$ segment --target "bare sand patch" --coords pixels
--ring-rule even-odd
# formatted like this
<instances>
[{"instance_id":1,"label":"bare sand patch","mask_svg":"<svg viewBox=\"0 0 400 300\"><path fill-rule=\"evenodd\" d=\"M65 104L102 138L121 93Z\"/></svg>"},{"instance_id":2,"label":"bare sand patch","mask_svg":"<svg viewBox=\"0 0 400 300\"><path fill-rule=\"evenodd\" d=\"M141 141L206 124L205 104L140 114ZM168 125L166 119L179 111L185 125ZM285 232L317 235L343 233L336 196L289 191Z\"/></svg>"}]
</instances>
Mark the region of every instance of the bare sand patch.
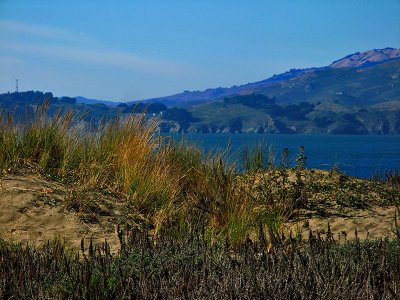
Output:
<instances>
[{"instance_id":1,"label":"bare sand patch","mask_svg":"<svg viewBox=\"0 0 400 300\"><path fill-rule=\"evenodd\" d=\"M66 201L70 192L68 188L61 184L45 180L33 175L26 176L6 176L1 179L0 194L0 237L7 240L25 243L37 246L55 238L60 238L66 241L66 243L72 247L79 247L82 238L89 239L92 237L95 244L102 244L106 238L109 243L113 252L117 250L119 246L118 237L115 230L115 224L117 223L116 212L112 209L109 215L98 216L98 221L94 223L89 223L83 222L80 213L66 207Z\"/></svg>"},{"instance_id":2,"label":"bare sand patch","mask_svg":"<svg viewBox=\"0 0 400 300\"><path fill-rule=\"evenodd\" d=\"M308 238L310 229L314 235L318 232L323 235L327 233L329 224L331 232L335 240L342 242L355 239L357 230L357 237L361 239L378 239L387 237L391 238L395 238L394 227L394 218L396 207L392 206L383 207L375 206L367 209L358 209L336 210L332 209L328 211L326 216L319 216L315 214L306 214L295 221L292 221L287 224L287 229L292 231L293 234L300 231L304 239Z\"/></svg>"}]
</instances>

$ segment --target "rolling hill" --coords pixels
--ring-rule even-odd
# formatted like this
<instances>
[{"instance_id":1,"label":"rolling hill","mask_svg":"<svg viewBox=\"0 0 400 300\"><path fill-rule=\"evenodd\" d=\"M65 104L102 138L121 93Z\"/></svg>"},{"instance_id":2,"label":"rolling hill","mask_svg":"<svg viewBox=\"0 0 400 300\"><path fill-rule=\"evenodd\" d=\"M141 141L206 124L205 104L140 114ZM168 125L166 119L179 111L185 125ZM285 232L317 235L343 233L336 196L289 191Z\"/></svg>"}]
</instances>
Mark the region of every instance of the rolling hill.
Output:
<instances>
[{"instance_id":1,"label":"rolling hill","mask_svg":"<svg viewBox=\"0 0 400 300\"><path fill-rule=\"evenodd\" d=\"M304 73L284 81L279 82L263 87L248 89L238 95L215 100L210 102L192 106L189 110L194 117L203 120L198 124L194 124L189 130L196 132L244 132L323 133L346 134L400 134L400 60L391 60L382 63L360 68L326 68ZM242 125L232 127L232 121Z\"/></svg>"},{"instance_id":2,"label":"rolling hill","mask_svg":"<svg viewBox=\"0 0 400 300\"><path fill-rule=\"evenodd\" d=\"M153 99L148 99L141 102L117 103L80 97L55 97L50 93L36 92L8 93L0 95L0 106L4 113L9 113L23 122L34 115L36 105L41 105L45 98L51 102L47 112L50 116L60 109L64 111L70 109L85 114L84 121L94 126L104 120L110 120L119 116L123 117L133 111L140 113L145 112L147 117L156 117L160 119L160 129L165 132L176 132L180 131L202 133L318 133L341 134L400 134L400 49L386 48L354 53L336 61L330 65L322 68L294 69L258 82L227 88L215 88L202 91L186 91L179 94Z\"/></svg>"},{"instance_id":3,"label":"rolling hill","mask_svg":"<svg viewBox=\"0 0 400 300\"><path fill-rule=\"evenodd\" d=\"M229 89L220 89L221 95L200 100L199 98L219 89L194 93L192 98L197 97L195 101L189 101L191 93L187 92L182 103L180 94L175 100L188 110L197 121L191 123L187 130L191 132L270 133L321 133L344 134L400 134L400 49L387 48L352 54L325 67L290 71L263 81ZM170 96L169 101L174 98Z\"/></svg>"},{"instance_id":4,"label":"rolling hill","mask_svg":"<svg viewBox=\"0 0 400 300\"><path fill-rule=\"evenodd\" d=\"M351 54L333 62L329 66L317 68L297 69L292 69L284 73L276 75L264 80L239 86L211 88L203 91L187 91L178 94L157 98L143 100L143 102L148 103L162 102L169 107L175 106L182 107L190 107L201 103L208 102L222 98L240 94L244 94L259 93L268 94L270 88L273 89L284 87L286 82L291 83L291 79L296 78L299 80L309 80L307 90L313 89L312 82L315 76L317 81L321 79L320 72L324 75L328 76L332 74L337 77L341 74L346 74L342 76L348 76L347 69L361 69L394 60L395 61L400 59L400 49L390 48L375 49L362 52L358 52ZM352 81L352 78L346 78L349 80L335 80L338 85ZM326 81L318 82L323 90ZM334 69L344 69L336 73ZM390 70L382 70L383 73ZM391 79L396 81L396 77ZM372 79L368 77L366 80ZM330 80L330 78L325 79Z\"/></svg>"}]
</instances>

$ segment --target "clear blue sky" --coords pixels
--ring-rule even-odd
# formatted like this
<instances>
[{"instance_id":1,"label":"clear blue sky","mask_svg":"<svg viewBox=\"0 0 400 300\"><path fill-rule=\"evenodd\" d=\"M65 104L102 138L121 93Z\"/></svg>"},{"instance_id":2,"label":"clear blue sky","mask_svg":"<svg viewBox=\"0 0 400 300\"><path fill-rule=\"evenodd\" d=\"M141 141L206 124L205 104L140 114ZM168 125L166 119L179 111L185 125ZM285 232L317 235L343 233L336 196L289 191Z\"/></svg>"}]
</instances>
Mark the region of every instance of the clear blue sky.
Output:
<instances>
[{"instance_id":1,"label":"clear blue sky","mask_svg":"<svg viewBox=\"0 0 400 300\"><path fill-rule=\"evenodd\" d=\"M0 0L0 92L15 91L15 78L19 79L20 90L32 90L51 91L56 96L84 96L90 98L120 101L135 100L168 95L187 90L201 90L213 87L239 85L264 79L292 68L323 66L350 53L376 48L400 47L400 0L368 0L262 1L144 1L124 0L104 1L50 0Z\"/></svg>"}]
</instances>

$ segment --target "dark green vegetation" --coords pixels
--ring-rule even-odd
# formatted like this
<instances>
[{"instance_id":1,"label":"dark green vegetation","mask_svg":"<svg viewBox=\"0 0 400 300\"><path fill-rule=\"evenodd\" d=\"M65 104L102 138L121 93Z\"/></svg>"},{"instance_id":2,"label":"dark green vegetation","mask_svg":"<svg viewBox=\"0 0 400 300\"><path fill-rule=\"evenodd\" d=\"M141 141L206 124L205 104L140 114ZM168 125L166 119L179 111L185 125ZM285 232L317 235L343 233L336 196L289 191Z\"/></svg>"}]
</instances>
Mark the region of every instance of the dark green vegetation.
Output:
<instances>
[{"instance_id":1,"label":"dark green vegetation","mask_svg":"<svg viewBox=\"0 0 400 300\"><path fill-rule=\"evenodd\" d=\"M87 241L82 241L83 256L66 250L62 242L56 241L37 249L24 246L0 242L0 298L63 299L386 299L398 299L400 292L400 237L394 240L364 241L357 240L341 245L337 244L329 232L325 235L311 235L308 242L300 242L293 238L284 239L275 237L272 247L268 247L263 238L256 241L247 240L242 246L232 249L228 242L213 245L201 229L177 237L165 236L152 240L147 232L128 231L125 233L119 232L122 249L117 255L110 255L107 244L97 248Z\"/></svg>"},{"instance_id":2,"label":"dark green vegetation","mask_svg":"<svg viewBox=\"0 0 400 300\"><path fill-rule=\"evenodd\" d=\"M398 134L400 130L400 60L395 60L360 69L356 68L345 68L335 69L331 68L321 69L306 72L284 81L270 84L264 87L257 87L241 91L241 95L231 96L192 106L188 109L199 122L195 122L189 130L196 132L244 132L315 133L350 134ZM240 126L232 127L232 120L241 120Z\"/></svg>"},{"instance_id":3,"label":"dark green vegetation","mask_svg":"<svg viewBox=\"0 0 400 300\"><path fill-rule=\"evenodd\" d=\"M78 103L75 98L65 97L59 98L54 96L49 92L45 93L37 91L29 91L25 92L0 94L0 109L4 115L10 114L13 119L23 123L35 117L36 107L46 103L47 107L46 112L49 117L53 116L57 113L63 113L71 109L76 113L82 116L81 121L83 121L85 126L96 130L98 126L102 123L122 118L128 118L133 112L137 114L145 114L146 118L150 118L155 117L164 121L160 124L161 131L186 131L189 127L191 123L197 121L190 112L185 109L176 107L168 108L162 103L145 104L141 103L128 104L122 103L115 106L111 106L100 103L90 104Z\"/></svg>"}]
</instances>

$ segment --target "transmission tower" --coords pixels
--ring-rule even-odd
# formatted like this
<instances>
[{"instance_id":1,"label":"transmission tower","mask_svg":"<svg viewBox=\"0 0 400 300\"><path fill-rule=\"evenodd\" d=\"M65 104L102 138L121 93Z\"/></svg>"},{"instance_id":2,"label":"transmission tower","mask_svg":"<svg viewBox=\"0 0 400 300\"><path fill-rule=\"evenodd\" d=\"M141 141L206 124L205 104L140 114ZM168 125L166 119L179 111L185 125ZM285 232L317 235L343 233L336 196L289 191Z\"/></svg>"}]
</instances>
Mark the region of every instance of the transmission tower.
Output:
<instances>
[{"instance_id":1,"label":"transmission tower","mask_svg":"<svg viewBox=\"0 0 400 300\"><path fill-rule=\"evenodd\" d=\"M18 79L14 79L16 80L16 91L18 94Z\"/></svg>"}]
</instances>

